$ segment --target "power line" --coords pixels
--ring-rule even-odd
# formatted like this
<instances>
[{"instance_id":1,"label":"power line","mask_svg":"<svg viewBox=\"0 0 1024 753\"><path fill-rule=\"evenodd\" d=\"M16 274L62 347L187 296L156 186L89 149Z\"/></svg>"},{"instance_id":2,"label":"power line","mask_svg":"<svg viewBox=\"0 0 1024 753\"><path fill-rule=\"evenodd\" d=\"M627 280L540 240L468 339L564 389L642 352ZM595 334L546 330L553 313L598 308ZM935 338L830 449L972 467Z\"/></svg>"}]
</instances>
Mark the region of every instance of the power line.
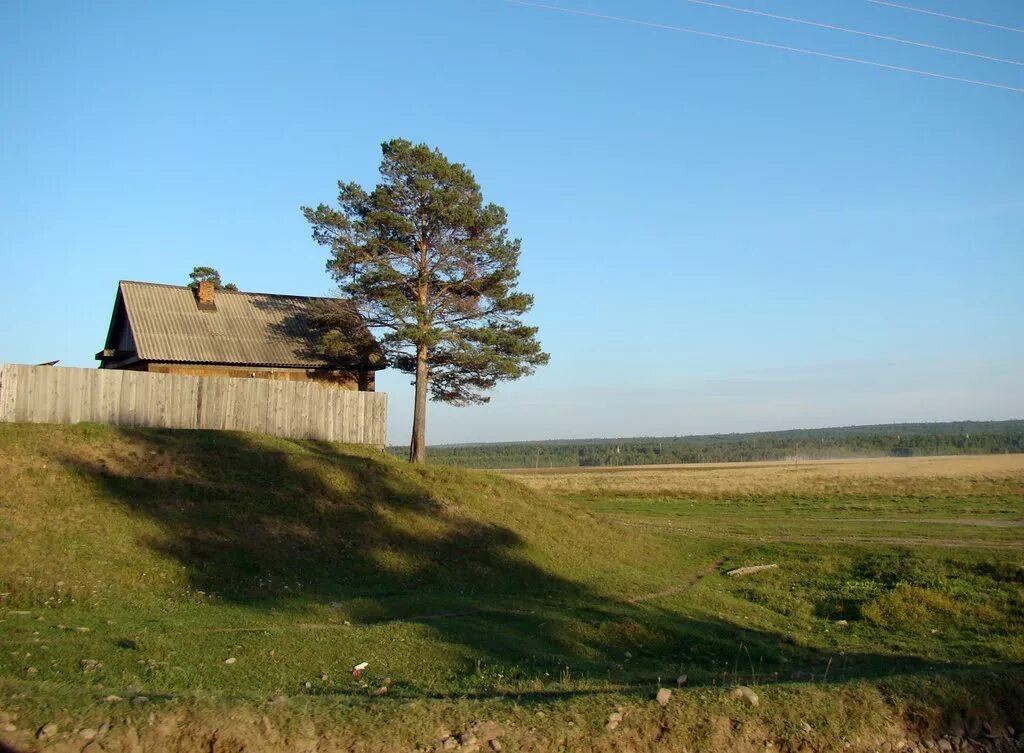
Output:
<instances>
[{"instance_id":1,"label":"power line","mask_svg":"<svg viewBox=\"0 0 1024 753\"><path fill-rule=\"evenodd\" d=\"M705 0L686 0L691 3L744 13L856 35L960 55L1020 66L1024 66L1024 61L993 56L892 36L843 27L815 21L787 16Z\"/></svg>"},{"instance_id":2,"label":"power line","mask_svg":"<svg viewBox=\"0 0 1024 753\"><path fill-rule=\"evenodd\" d=\"M882 0L868 0L868 2L918 13L935 16L951 20L974 24L1019 33L1024 33L1024 28L1013 27L989 22L982 20L956 16L925 9Z\"/></svg>"},{"instance_id":3,"label":"power line","mask_svg":"<svg viewBox=\"0 0 1024 753\"><path fill-rule=\"evenodd\" d=\"M595 18L646 27L691 34L706 37L720 39L840 61L865 65L934 78L959 82L1020 93L1024 93L1024 88L981 80L972 79L852 57L778 44L736 36L704 31L678 26L613 15L534 2L527 0L504 0L512 4L568 14Z\"/></svg>"}]
</instances>

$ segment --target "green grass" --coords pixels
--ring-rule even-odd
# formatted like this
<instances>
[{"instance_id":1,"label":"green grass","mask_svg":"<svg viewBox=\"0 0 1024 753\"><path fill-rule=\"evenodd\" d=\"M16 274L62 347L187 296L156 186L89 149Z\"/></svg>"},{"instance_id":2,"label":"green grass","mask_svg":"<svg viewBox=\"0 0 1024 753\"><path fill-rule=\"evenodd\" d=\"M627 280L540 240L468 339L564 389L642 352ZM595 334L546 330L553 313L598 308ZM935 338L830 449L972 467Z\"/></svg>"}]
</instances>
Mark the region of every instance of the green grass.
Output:
<instances>
[{"instance_id":1,"label":"green grass","mask_svg":"<svg viewBox=\"0 0 1024 753\"><path fill-rule=\"evenodd\" d=\"M741 717L766 737L789 735L811 717L814 729L877 729L913 708L917 719L943 719L961 706L964 688L1004 689L1009 699L1024 676L1024 571L1019 484L996 481L969 494L883 485L856 493L645 496L553 494L492 474L441 467L413 468L374 450L239 434L0 424L0 712L17 714L25 730L54 717L71 726L142 713L132 699L145 696L150 709L188 709L198 715L271 714L275 725L329 724L336 734L378 739L386 746L429 745L438 725L501 717L512 745L570 747L601 736L608 710L625 703L638 730L667 724L649 705L655 689L687 674L686 703L673 708L673 728L714 748L714 719ZM757 709L740 706L722 691L740 682L756 685L767 702ZM779 570L734 580L724 574L730 567L777 561ZM1021 728L1021 710L998 700L994 709ZM371 662L365 675L353 679L349 670L360 661ZM969 517L1000 525L964 525ZM370 694L386 683L386 698Z\"/></svg>"}]
</instances>

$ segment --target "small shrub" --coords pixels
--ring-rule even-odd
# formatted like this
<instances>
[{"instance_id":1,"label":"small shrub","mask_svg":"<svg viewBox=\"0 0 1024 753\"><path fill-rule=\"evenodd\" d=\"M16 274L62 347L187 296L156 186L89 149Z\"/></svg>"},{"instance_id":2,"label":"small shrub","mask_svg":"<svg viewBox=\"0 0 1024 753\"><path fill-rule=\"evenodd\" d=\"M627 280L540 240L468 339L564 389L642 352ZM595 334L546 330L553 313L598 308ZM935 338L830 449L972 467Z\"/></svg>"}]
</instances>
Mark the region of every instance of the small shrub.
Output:
<instances>
[{"instance_id":1,"label":"small shrub","mask_svg":"<svg viewBox=\"0 0 1024 753\"><path fill-rule=\"evenodd\" d=\"M816 604L815 615L828 619L836 619L857 620L862 618L862 608L864 603L881 595L885 590L885 586L875 581L860 579L847 579L837 584L828 595Z\"/></svg>"},{"instance_id":2,"label":"small shrub","mask_svg":"<svg viewBox=\"0 0 1024 753\"><path fill-rule=\"evenodd\" d=\"M853 569L853 575L860 580L873 581L890 589L900 585L911 585L923 588L937 589L944 587L946 580L946 573L939 562L926 560L905 550L895 552L872 554L864 557L857 562Z\"/></svg>"},{"instance_id":3,"label":"small shrub","mask_svg":"<svg viewBox=\"0 0 1024 753\"><path fill-rule=\"evenodd\" d=\"M880 596L863 605L860 611L865 619L878 625L888 627L913 627L922 628L943 625L959 618L963 609L957 602L945 595L933 590L905 584L901 584L891 591Z\"/></svg>"},{"instance_id":4,"label":"small shrub","mask_svg":"<svg viewBox=\"0 0 1024 753\"><path fill-rule=\"evenodd\" d=\"M1003 561L987 560L975 564L972 568L973 572L997 582L1010 583L1024 583L1024 564Z\"/></svg>"}]
</instances>

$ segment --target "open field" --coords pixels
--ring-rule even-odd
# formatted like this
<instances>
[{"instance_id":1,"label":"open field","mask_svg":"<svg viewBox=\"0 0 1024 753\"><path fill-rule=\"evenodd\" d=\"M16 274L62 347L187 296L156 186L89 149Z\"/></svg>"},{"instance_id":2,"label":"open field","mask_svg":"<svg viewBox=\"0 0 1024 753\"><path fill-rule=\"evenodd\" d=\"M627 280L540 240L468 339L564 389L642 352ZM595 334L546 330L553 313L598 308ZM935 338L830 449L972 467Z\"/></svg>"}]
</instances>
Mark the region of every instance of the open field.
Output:
<instances>
[{"instance_id":1,"label":"open field","mask_svg":"<svg viewBox=\"0 0 1024 753\"><path fill-rule=\"evenodd\" d=\"M505 476L440 467L412 468L372 450L230 433L0 425L0 739L31 750L38 727L53 721L59 729L42 747L81 751L93 731L106 750L210 750L242 745L248 750L477 750L495 738L505 750L821 750L865 751L904 741L908 750L945 736L964 749L1014 749L1024 724L1024 458L1019 456L518 473ZM724 574L733 567L770 563L779 568L737 579ZM738 683L754 688L759 705L729 695ZM664 709L652 700L660 686L676 693ZM360 678L349 671L361 660L370 665Z\"/></svg>"},{"instance_id":2,"label":"open field","mask_svg":"<svg viewBox=\"0 0 1024 753\"><path fill-rule=\"evenodd\" d=\"M532 488L580 502L592 510L622 523L673 531L682 535L760 542L874 543L891 545L949 547L973 549L1020 549L1024 544L1024 455L992 455L884 459L630 467L626 468L529 470L507 472Z\"/></svg>"},{"instance_id":3,"label":"open field","mask_svg":"<svg viewBox=\"0 0 1024 753\"><path fill-rule=\"evenodd\" d=\"M903 488L930 485L948 491L952 483L962 490L972 484L1008 482L1020 484L1024 471L1024 453L992 455L851 459L630 466L592 468L516 469L500 472L513 475L533 488L556 491L563 494L583 490L587 493L622 493L646 494L653 490L675 494L697 493L704 494L714 491L769 493L787 491L827 492L849 484L889 481Z\"/></svg>"}]
</instances>

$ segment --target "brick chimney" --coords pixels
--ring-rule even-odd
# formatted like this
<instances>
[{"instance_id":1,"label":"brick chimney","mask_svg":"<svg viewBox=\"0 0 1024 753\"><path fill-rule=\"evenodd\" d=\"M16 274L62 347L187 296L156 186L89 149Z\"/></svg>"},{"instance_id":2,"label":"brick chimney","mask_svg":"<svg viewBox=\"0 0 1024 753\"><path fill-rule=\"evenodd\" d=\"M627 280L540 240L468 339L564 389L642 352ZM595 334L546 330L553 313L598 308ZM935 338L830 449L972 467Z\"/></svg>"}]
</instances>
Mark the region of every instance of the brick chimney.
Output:
<instances>
[{"instance_id":1,"label":"brick chimney","mask_svg":"<svg viewBox=\"0 0 1024 753\"><path fill-rule=\"evenodd\" d=\"M215 294L215 287L213 282L206 281L199 282L195 292L198 309L202 311L216 311Z\"/></svg>"}]
</instances>

